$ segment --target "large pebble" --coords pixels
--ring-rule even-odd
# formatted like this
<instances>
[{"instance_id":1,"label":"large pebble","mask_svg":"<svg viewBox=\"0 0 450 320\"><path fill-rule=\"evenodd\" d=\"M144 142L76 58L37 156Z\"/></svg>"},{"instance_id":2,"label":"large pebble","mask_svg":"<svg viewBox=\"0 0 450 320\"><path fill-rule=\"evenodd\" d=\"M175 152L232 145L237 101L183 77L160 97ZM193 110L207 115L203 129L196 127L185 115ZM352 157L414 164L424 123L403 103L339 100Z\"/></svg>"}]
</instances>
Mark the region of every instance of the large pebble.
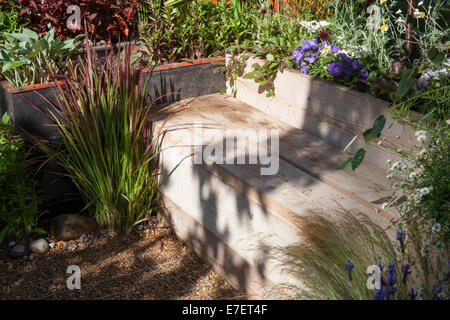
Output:
<instances>
[{"instance_id":1,"label":"large pebble","mask_svg":"<svg viewBox=\"0 0 450 320\"><path fill-rule=\"evenodd\" d=\"M57 240L72 240L79 239L83 234L87 234L92 232L97 229L97 223L93 220L87 217L79 215L71 214L64 214L56 217L51 221L50 226L50 231L53 237Z\"/></svg>"},{"instance_id":2,"label":"large pebble","mask_svg":"<svg viewBox=\"0 0 450 320\"><path fill-rule=\"evenodd\" d=\"M27 250L26 250L25 246L19 244L9 248L9 251L8 252L9 256L14 258L18 258L26 255L27 254Z\"/></svg>"},{"instance_id":3,"label":"large pebble","mask_svg":"<svg viewBox=\"0 0 450 320\"><path fill-rule=\"evenodd\" d=\"M29 245L32 252L41 254L46 253L49 249L49 245L47 241L45 239L41 238L31 242L30 243Z\"/></svg>"}]
</instances>

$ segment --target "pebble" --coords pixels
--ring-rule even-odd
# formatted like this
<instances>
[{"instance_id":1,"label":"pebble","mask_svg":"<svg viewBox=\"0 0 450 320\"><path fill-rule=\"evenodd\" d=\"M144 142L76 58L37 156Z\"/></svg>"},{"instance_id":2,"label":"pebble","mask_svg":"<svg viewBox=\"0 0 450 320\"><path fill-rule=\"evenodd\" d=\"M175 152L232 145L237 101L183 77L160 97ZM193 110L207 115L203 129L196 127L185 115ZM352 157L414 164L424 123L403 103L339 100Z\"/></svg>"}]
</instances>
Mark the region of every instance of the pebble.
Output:
<instances>
[{"instance_id":1,"label":"pebble","mask_svg":"<svg viewBox=\"0 0 450 320\"><path fill-rule=\"evenodd\" d=\"M53 249L55 245L55 243L51 242L50 241L49 246L52 250Z\"/></svg>"},{"instance_id":2,"label":"pebble","mask_svg":"<svg viewBox=\"0 0 450 320\"><path fill-rule=\"evenodd\" d=\"M9 247L11 247L15 246L16 242L15 244L15 241L10 241L8 244Z\"/></svg>"},{"instance_id":3,"label":"pebble","mask_svg":"<svg viewBox=\"0 0 450 320\"><path fill-rule=\"evenodd\" d=\"M46 253L49 249L49 245L47 241L45 239L41 238L31 242L30 243L29 245L32 252L41 254Z\"/></svg>"},{"instance_id":4,"label":"pebble","mask_svg":"<svg viewBox=\"0 0 450 320\"><path fill-rule=\"evenodd\" d=\"M31 253L28 258L29 258L30 261L34 259L34 257Z\"/></svg>"},{"instance_id":5,"label":"pebble","mask_svg":"<svg viewBox=\"0 0 450 320\"><path fill-rule=\"evenodd\" d=\"M143 229L143 225L141 224L136 227L136 228L138 231L142 231Z\"/></svg>"},{"instance_id":6,"label":"pebble","mask_svg":"<svg viewBox=\"0 0 450 320\"><path fill-rule=\"evenodd\" d=\"M113 238L117 236L119 234L116 232L112 232L108 234L108 237L112 239Z\"/></svg>"},{"instance_id":7,"label":"pebble","mask_svg":"<svg viewBox=\"0 0 450 320\"><path fill-rule=\"evenodd\" d=\"M29 257L25 255L25 256L22 257L23 262L24 261L26 261L30 258Z\"/></svg>"},{"instance_id":8,"label":"pebble","mask_svg":"<svg viewBox=\"0 0 450 320\"><path fill-rule=\"evenodd\" d=\"M21 257L25 255L26 255L26 250L25 246L19 244L12 247L9 251L9 255L12 257L16 258Z\"/></svg>"}]
</instances>

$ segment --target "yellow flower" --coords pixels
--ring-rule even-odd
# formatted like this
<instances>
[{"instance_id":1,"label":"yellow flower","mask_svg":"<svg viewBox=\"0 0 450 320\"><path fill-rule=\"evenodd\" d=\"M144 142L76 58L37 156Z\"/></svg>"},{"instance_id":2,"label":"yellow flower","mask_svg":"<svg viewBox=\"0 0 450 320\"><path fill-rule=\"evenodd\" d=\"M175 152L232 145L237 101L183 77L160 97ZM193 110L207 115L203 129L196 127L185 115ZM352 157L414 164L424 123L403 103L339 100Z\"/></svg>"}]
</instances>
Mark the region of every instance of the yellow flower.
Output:
<instances>
[{"instance_id":1,"label":"yellow flower","mask_svg":"<svg viewBox=\"0 0 450 320\"><path fill-rule=\"evenodd\" d=\"M420 19L421 18L424 18L425 16L425 12L421 11L419 14Z\"/></svg>"},{"instance_id":2,"label":"yellow flower","mask_svg":"<svg viewBox=\"0 0 450 320\"><path fill-rule=\"evenodd\" d=\"M383 4L388 0L380 0L380 3Z\"/></svg>"},{"instance_id":3,"label":"yellow flower","mask_svg":"<svg viewBox=\"0 0 450 320\"><path fill-rule=\"evenodd\" d=\"M386 32L388 30L388 26L385 24L383 24L380 28L382 32Z\"/></svg>"}]
</instances>

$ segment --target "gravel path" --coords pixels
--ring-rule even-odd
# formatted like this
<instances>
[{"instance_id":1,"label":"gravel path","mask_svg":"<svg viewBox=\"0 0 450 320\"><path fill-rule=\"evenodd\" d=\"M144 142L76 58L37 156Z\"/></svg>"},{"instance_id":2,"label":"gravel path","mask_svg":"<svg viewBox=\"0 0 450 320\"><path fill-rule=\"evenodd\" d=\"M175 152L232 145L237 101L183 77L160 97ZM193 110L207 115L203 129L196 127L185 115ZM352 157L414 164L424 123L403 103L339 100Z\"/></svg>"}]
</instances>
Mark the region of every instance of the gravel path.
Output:
<instances>
[{"instance_id":1,"label":"gravel path","mask_svg":"<svg viewBox=\"0 0 450 320\"><path fill-rule=\"evenodd\" d=\"M96 240L91 246L67 249L68 243L56 242L53 249L42 255L34 255L32 261L23 261L9 258L4 251L0 253L0 299L157 299L238 299L243 297L221 277L199 259L167 228L158 228L154 231L146 230L138 234L124 235ZM73 264L81 268L81 289L68 290L67 285L67 268Z\"/></svg>"}]
</instances>

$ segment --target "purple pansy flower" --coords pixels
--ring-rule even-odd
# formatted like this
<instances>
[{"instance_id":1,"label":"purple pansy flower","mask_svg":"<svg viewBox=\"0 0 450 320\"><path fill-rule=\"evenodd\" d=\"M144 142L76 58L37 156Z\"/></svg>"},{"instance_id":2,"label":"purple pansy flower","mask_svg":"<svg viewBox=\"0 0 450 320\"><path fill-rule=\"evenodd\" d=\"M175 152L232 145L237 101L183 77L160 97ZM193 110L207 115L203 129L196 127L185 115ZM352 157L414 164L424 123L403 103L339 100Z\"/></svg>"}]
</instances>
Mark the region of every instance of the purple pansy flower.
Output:
<instances>
[{"instance_id":1,"label":"purple pansy flower","mask_svg":"<svg viewBox=\"0 0 450 320\"><path fill-rule=\"evenodd\" d=\"M354 71L354 68L350 65L352 64L346 64L344 67L344 74L347 76L351 76Z\"/></svg>"},{"instance_id":2,"label":"purple pansy flower","mask_svg":"<svg viewBox=\"0 0 450 320\"><path fill-rule=\"evenodd\" d=\"M333 62L330 62L327 68L331 75L335 77L337 77L342 74L342 73L344 69L342 63L338 61L337 62L331 61Z\"/></svg>"},{"instance_id":3,"label":"purple pansy flower","mask_svg":"<svg viewBox=\"0 0 450 320\"><path fill-rule=\"evenodd\" d=\"M360 78L361 76L361 79L365 79L367 78L369 73L368 70L364 69L365 70L362 70L361 74Z\"/></svg>"},{"instance_id":4,"label":"purple pansy flower","mask_svg":"<svg viewBox=\"0 0 450 320\"><path fill-rule=\"evenodd\" d=\"M316 40L315 38L311 40L309 44L310 44L310 50L312 50L314 52L318 51L319 47L318 45L317 38Z\"/></svg>"},{"instance_id":5,"label":"purple pansy flower","mask_svg":"<svg viewBox=\"0 0 450 320\"><path fill-rule=\"evenodd\" d=\"M319 49L321 50L325 47L327 46L327 42L325 41L323 41L320 46Z\"/></svg>"},{"instance_id":6,"label":"purple pansy flower","mask_svg":"<svg viewBox=\"0 0 450 320\"><path fill-rule=\"evenodd\" d=\"M310 67L306 65L306 63L302 61L300 65L300 67L301 73L302 71L305 75L309 73L308 72Z\"/></svg>"},{"instance_id":7,"label":"purple pansy flower","mask_svg":"<svg viewBox=\"0 0 450 320\"><path fill-rule=\"evenodd\" d=\"M294 60L298 63L303 59L304 53L302 49L297 47L293 52L292 55Z\"/></svg>"},{"instance_id":8,"label":"purple pansy flower","mask_svg":"<svg viewBox=\"0 0 450 320\"><path fill-rule=\"evenodd\" d=\"M314 63L316 59L316 56L318 55L314 54L310 54L308 55L303 59L310 63Z\"/></svg>"},{"instance_id":9,"label":"purple pansy flower","mask_svg":"<svg viewBox=\"0 0 450 320\"><path fill-rule=\"evenodd\" d=\"M353 71L359 71L360 69L360 67L358 61L356 59L352 59L348 64Z\"/></svg>"},{"instance_id":10,"label":"purple pansy flower","mask_svg":"<svg viewBox=\"0 0 450 320\"><path fill-rule=\"evenodd\" d=\"M302 45L301 49L305 52L311 50L311 45L309 41L305 39L302 43Z\"/></svg>"},{"instance_id":11,"label":"purple pansy flower","mask_svg":"<svg viewBox=\"0 0 450 320\"><path fill-rule=\"evenodd\" d=\"M422 79L423 80L419 80L418 87L421 88L427 87L428 85L426 80Z\"/></svg>"},{"instance_id":12,"label":"purple pansy flower","mask_svg":"<svg viewBox=\"0 0 450 320\"><path fill-rule=\"evenodd\" d=\"M349 62L353 59L349 57L344 53L340 53L339 55L342 60L348 63Z\"/></svg>"},{"instance_id":13,"label":"purple pansy flower","mask_svg":"<svg viewBox=\"0 0 450 320\"><path fill-rule=\"evenodd\" d=\"M332 44L331 47L331 53L335 54L339 52L340 49L339 48L336 44Z\"/></svg>"}]
</instances>

